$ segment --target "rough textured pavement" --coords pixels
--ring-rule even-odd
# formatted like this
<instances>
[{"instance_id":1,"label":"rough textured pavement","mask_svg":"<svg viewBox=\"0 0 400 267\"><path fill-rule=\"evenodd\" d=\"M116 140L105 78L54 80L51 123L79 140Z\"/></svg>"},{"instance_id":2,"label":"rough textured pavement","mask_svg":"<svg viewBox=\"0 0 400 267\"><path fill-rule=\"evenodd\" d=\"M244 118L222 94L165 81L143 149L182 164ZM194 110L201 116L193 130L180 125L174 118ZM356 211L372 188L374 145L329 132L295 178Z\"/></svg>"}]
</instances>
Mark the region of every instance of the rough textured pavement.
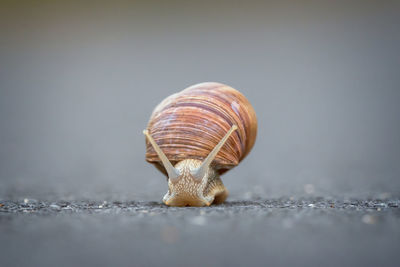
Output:
<instances>
[{"instance_id":1,"label":"rough textured pavement","mask_svg":"<svg viewBox=\"0 0 400 267\"><path fill-rule=\"evenodd\" d=\"M398 266L400 242L400 199L369 199L282 198L252 201L230 201L223 205L200 208L175 208L167 207L157 202L110 202L76 201L43 202L31 199L24 199L17 201L0 200L0 253L2 266L185 266L367 266Z\"/></svg>"}]
</instances>

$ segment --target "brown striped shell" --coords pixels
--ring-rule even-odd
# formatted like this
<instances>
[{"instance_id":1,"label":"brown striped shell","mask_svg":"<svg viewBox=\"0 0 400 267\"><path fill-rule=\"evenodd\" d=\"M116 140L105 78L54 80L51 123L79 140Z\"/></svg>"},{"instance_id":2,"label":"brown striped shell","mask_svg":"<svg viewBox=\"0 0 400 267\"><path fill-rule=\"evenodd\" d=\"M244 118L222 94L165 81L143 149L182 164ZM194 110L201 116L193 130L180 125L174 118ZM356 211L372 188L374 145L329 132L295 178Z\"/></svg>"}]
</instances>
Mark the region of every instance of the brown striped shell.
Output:
<instances>
[{"instance_id":1,"label":"brown striped shell","mask_svg":"<svg viewBox=\"0 0 400 267\"><path fill-rule=\"evenodd\" d=\"M208 82L194 85L163 100L154 110L150 118L147 128L149 132L173 165L180 161L187 159L197 159L204 160L207 156L235 123L239 129L231 135L214 160L213 165L221 174L235 166L249 153L255 142L257 131L257 121L254 109L246 98L236 89L220 83ZM158 169L165 173L165 169L151 144L146 139L146 161L155 164Z\"/></svg>"}]
</instances>

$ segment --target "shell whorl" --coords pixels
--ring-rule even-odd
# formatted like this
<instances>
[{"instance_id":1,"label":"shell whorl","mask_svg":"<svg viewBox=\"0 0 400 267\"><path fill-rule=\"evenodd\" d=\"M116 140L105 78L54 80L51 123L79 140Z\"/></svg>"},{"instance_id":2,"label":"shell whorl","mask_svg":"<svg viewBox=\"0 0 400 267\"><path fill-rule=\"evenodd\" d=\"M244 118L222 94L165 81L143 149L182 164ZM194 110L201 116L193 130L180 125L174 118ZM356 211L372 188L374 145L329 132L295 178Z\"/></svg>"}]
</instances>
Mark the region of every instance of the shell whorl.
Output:
<instances>
[{"instance_id":1,"label":"shell whorl","mask_svg":"<svg viewBox=\"0 0 400 267\"><path fill-rule=\"evenodd\" d=\"M172 164L187 159L195 159L204 160L207 156L234 124L239 127L229 138L214 160L213 165L221 174L235 166L249 153L255 142L257 131L257 121L254 109L246 98L238 91L224 84L212 82L207 82L194 85L178 93L171 95L161 102L154 110L150 118L147 128L150 133ZM154 164L165 173L159 158L151 144L146 140L146 160Z\"/></svg>"}]
</instances>

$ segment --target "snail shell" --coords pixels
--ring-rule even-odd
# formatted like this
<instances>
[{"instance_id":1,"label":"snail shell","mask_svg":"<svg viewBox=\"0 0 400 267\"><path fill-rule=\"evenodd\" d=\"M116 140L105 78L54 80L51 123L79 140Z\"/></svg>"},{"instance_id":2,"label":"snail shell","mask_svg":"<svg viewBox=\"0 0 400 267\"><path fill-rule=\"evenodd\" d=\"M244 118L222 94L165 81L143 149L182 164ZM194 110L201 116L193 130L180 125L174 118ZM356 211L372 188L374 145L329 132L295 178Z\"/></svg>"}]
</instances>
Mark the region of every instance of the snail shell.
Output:
<instances>
[{"instance_id":1,"label":"snail shell","mask_svg":"<svg viewBox=\"0 0 400 267\"><path fill-rule=\"evenodd\" d=\"M232 133L213 161L213 167L220 175L237 165L250 151L254 145L257 133L257 121L254 109L244 95L232 87L217 82L207 82L194 85L163 100L154 110L148 123L147 130L173 165L183 160L190 159L204 160L233 125L237 125L237 131ZM146 161L155 164L157 168L165 174L167 174L159 157L152 145L146 140Z\"/></svg>"}]
</instances>

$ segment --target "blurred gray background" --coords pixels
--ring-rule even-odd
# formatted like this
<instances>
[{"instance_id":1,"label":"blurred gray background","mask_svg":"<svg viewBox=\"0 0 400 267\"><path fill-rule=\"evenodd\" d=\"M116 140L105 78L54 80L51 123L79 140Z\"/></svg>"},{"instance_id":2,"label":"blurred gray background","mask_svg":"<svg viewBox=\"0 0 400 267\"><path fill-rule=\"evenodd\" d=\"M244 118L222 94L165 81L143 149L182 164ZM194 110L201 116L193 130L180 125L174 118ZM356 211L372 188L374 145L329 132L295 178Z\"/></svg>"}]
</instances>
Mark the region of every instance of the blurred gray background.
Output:
<instances>
[{"instance_id":1,"label":"blurred gray background","mask_svg":"<svg viewBox=\"0 0 400 267\"><path fill-rule=\"evenodd\" d=\"M400 6L398 1L212 1L100 1L84 4L79 1L0 1L0 198L79 198L149 200L159 201L167 189L165 178L152 166L144 161L145 146L142 132L154 107L167 96L197 82L214 81L225 83L239 89L252 103L258 115L259 125L258 139L252 153L235 169L222 178L231 193L231 199L242 199L310 194L334 196L380 196L399 195L400 189L400 52Z\"/></svg>"}]
</instances>

